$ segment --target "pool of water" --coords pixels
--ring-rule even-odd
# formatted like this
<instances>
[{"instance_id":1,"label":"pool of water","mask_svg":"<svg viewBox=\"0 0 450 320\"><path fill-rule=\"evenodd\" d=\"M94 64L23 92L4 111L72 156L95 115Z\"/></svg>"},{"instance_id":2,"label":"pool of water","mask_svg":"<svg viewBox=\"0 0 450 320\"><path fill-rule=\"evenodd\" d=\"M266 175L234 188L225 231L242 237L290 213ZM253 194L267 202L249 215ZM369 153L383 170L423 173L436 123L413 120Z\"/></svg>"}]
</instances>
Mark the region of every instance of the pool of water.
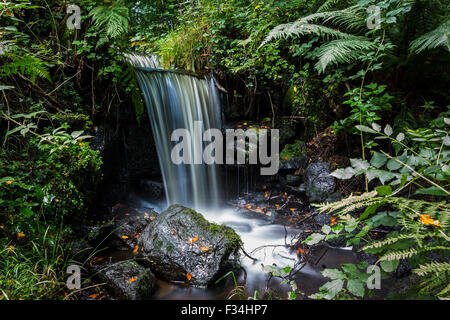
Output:
<instances>
[{"instance_id":1,"label":"pool of water","mask_svg":"<svg viewBox=\"0 0 450 320\"><path fill-rule=\"evenodd\" d=\"M300 291L308 295L317 292L320 286L327 281L320 273L324 268L337 268L340 264L356 262L355 253L348 248L335 248L327 246L317 247L308 257L307 261L301 261L296 252L292 247L295 243L299 230L295 227L275 223L266 217L251 215L233 207L225 207L214 210L209 209L199 210L209 221L230 226L239 234L243 242L243 246L246 254L241 254L241 264L242 268L234 273L237 284L245 289L246 296L254 296L256 291L260 293L271 289L280 297L287 298L287 293L291 290L289 284L284 284L282 278L270 277L265 266L275 266L281 269L288 266L294 267L294 278ZM159 279L157 283L158 288L153 298L158 299L226 299L232 295L236 286L231 274L218 283L207 288L200 288L189 286L184 283L170 283ZM165 209L165 205L161 203L152 203L135 196L130 199L130 205L151 208L159 212ZM240 298L236 294L233 298Z\"/></svg>"}]
</instances>

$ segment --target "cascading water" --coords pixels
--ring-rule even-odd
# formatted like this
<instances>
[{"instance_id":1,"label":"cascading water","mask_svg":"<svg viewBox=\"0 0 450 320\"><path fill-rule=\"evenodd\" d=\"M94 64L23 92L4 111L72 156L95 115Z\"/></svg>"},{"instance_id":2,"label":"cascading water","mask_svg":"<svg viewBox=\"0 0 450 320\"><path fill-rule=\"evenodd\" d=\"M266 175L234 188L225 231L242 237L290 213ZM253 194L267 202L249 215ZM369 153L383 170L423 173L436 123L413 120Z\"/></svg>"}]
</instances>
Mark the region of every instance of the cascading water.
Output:
<instances>
[{"instance_id":1,"label":"cascading water","mask_svg":"<svg viewBox=\"0 0 450 320\"><path fill-rule=\"evenodd\" d=\"M200 79L177 71L160 69L158 61L155 57L127 55L127 59L134 65L141 90L143 92L153 132L165 188L167 204L177 203L200 209L202 214L210 221L227 225L235 229L241 237L245 251L252 255L242 257L241 265L245 271L235 275L240 282L244 278L246 289L250 292L264 288L268 283L267 274L261 270L261 266L275 265L280 268L294 265L298 260L296 254L288 244L295 236L296 232L295 228L287 227L256 217L250 217L244 212L220 205L220 195L225 194L219 190L219 174L216 165L196 164L174 164L171 159L171 151L176 142L171 141L171 133L177 129L187 129L193 137L188 146L189 157L193 160L195 153L202 152L205 146L201 139L206 129L222 127L220 103L213 78ZM223 289L185 287L167 283L160 284L162 289L154 296L158 299L197 298L225 298ZM322 277L317 268L306 265L298 275L298 281L314 286L310 293L316 291L322 281ZM288 285L279 279L271 282L271 286L278 287L285 295L290 290ZM195 129L194 121L201 121L202 125L201 132ZM337 260L324 262L329 266L346 262ZM143 200L143 207L155 207L155 205ZM234 185L238 187L239 175Z\"/></svg>"},{"instance_id":2,"label":"cascading water","mask_svg":"<svg viewBox=\"0 0 450 320\"><path fill-rule=\"evenodd\" d=\"M153 56L126 55L127 59L135 66L139 84L143 93L153 132L164 184L167 203L172 204L177 203L198 208L209 206L216 207L219 203L219 176L216 165L196 164L185 164L175 165L171 159L171 151L176 142L171 142L171 133L177 129L186 129L192 134L192 140L187 151L191 160L196 155L201 154L204 146L202 140L204 131L211 128L221 129L221 112L218 94L213 78L202 79L171 70L160 69L158 59ZM194 129L194 121L201 121L202 125L201 132Z\"/></svg>"}]
</instances>

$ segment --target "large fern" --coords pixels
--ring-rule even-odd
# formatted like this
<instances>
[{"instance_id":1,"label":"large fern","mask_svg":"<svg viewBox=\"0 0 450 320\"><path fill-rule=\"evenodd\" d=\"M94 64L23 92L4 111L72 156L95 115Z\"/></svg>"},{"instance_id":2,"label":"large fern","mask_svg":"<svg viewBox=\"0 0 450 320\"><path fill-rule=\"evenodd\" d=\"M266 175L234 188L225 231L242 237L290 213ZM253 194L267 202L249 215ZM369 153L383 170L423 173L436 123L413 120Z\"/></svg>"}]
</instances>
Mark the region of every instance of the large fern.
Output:
<instances>
[{"instance_id":1,"label":"large fern","mask_svg":"<svg viewBox=\"0 0 450 320\"><path fill-rule=\"evenodd\" d=\"M433 49L439 47L443 47L450 52L450 19L449 19L443 23L433 30L421 36L415 40L410 44L410 51L415 53L419 53L425 50Z\"/></svg>"},{"instance_id":2,"label":"large fern","mask_svg":"<svg viewBox=\"0 0 450 320\"><path fill-rule=\"evenodd\" d=\"M351 32L359 32L366 27L366 9L358 5L354 5L341 10L329 11L322 11L338 1L331 1L320 8L319 12L304 17L295 22L286 24L280 25L271 30L262 44L263 45L270 41L282 38L297 37L311 35L316 35L329 42L322 45L319 49L319 60L316 65L316 69L320 72L324 72L327 67L332 64L348 63L366 54L378 46L375 42L364 36L352 34Z\"/></svg>"},{"instance_id":3,"label":"large fern","mask_svg":"<svg viewBox=\"0 0 450 320\"><path fill-rule=\"evenodd\" d=\"M368 17L367 8L371 3L354 0L328 0L314 13L291 23L280 25L272 29L262 43L262 45L281 38L300 37L311 35L316 35L329 42L320 46L316 68L320 72L324 72L329 65L349 63L365 56L380 44L376 42L376 34L367 34L367 21ZM444 46L450 51L449 33L450 27L450 20L447 20L435 29L419 37L410 44L410 50L415 53L428 49ZM428 5L415 0L391 0L389 4L390 13L394 12L419 11L425 15ZM395 43L388 32L385 41L386 47L391 47L388 43ZM342 9L345 5L349 7Z\"/></svg>"},{"instance_id":4,"label":"large fern","mask_svg":"<svg viewBox=\"0 0 450 320\"><path fill-rule=\"evenodd\" d=\"M114 2L111 6L98 6L94 8L90 11L88 16L92 18L94 28L98 29L100 34L100 39L96 46L100 46L110 40L117 38L128 31L129 23L129 11L127 7L123 4L122 0Z\"/></svg>"},{"instance_id":5,"label":"large fern","mask_svg":"<svg viewBox=\"0 0 450 320\"><path fill-rule=\"evenodd\" d=\"M11 53L7 52L2 56L7 59L7 62L0 66L0 77L5 76L7 77L16 74L21 74L28 77L31 82L34 83L38 77L43 78L51 82L52 80L49 73L47 63L29 53Z\"/></svg>"}]
</instances>

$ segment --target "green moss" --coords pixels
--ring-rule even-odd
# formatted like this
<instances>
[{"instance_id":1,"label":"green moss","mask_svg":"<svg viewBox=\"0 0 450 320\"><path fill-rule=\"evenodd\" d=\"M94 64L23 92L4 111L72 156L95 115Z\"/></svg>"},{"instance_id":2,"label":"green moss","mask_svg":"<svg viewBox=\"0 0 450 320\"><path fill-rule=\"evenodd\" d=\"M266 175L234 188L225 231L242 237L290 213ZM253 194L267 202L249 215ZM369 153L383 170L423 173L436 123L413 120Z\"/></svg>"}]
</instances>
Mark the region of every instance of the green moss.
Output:
<instances>
[{"instance_id":1,"label":"green moss","mask_svg":"<svg viewBox=\"0 0 450 320\"><path fill-rule=\"evenodd\" d=\"M238 234L231 228L224 225L219 225L208 221L204 218L202 214L199 213L192 209L187 209L183 211L184 214L189 215L194 219L196 223L207 230L214 235L224 235L227 240L227 245L229 249L235 250L241 246L242 242Z\"/></svg>"},{"instance_id":2,"label":"green moss","mask_svg":"<svg viewBox=\"0 0 450 320\"><path fill-rule=\"evenodd\" d=\"M304 144L301 140L297 140L292 144L288 144L285 146L280 154L280 158L284 160L289 160L295 158L300 158L305 156L305 149Z\"/></svg>"}]
</instances>

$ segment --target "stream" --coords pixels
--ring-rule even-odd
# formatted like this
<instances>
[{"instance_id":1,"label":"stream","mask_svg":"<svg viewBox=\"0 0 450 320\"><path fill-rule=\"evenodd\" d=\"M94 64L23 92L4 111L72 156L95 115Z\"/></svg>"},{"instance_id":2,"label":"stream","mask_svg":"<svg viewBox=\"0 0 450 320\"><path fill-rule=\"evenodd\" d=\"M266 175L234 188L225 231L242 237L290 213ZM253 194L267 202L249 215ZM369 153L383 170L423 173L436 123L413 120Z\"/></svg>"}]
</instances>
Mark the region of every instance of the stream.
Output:
<instances>
[{"instance_id":1,"label":"stream","mask_svg":"<svg viewBox=\"0 0 450 320\"><path fill-rule=\"evenodd\" d=\"M340 264L355 262L355 255L353 251L348 249L320 246L315 248L306 262L300 260L295 250L290 247L295 243L298 230L295 226L284 225L276 221L271 221L254 215L250 215L243 210L230 206L224 206L215 210L207 209L198 211L209 221L226 225L234 229L242 239L245 252L240 255L241 268L233 273L238 285L245 287L245 296L253 297L256 291L261 295L266 289L273 290L276 296L286 298L291 289L281 278L269 276L268 272L263 270L263 266L275 266L281 269L288 266L293 267L291 273L301 292L308 295L317 292L319 287L327 281L319 272L325 268L337 268ZM152 298L172 300L185 299L215 299L240 298L238 294L233 295L235 287L233 276L231 274L217 283L205 288L190 286L184 283L172 283L161 280L157 280L157 290ZM140 194L130 194L127 205L138 208L152 208L159 213L166 208L165 200L154 204ZM109 255L112 260L123 260L124 252L115 252Z\"/></svg>"}]
</instances>

